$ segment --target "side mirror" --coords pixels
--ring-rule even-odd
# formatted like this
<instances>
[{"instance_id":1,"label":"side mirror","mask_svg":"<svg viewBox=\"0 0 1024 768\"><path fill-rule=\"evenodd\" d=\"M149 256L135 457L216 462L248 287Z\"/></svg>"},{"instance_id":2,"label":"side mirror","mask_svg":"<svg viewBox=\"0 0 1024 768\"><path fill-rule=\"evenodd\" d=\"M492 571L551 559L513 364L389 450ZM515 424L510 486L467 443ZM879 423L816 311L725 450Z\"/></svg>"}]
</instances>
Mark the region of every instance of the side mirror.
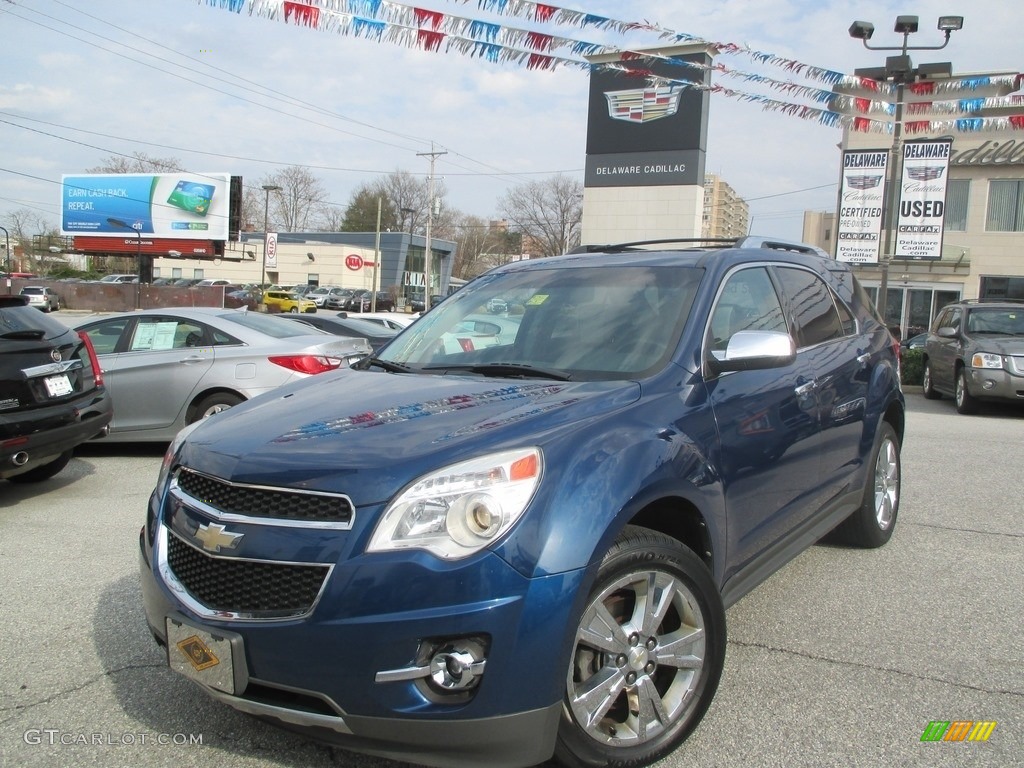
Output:
<instances>
[{"instance_id":1,"label":"side mirror","mask_svg":"<svg viewBox=\"0 0 1024 768\"><path fill-rule=\"evenodd\" d=\"M739 331L731 337L725 351L712 351L708 363L713 373L744 370L758 370L784 367L793 363L796 357L796 342L788 333L769 331Z\"/></svg>"},{"instance_id":2,"label":"side mirror","mask_svg":"<svg viewBox=\"0 0 1024 768\"><path fill-rule=\"evenodd\" d=\"M942 338L955 338L959 335L957 329L951 326L944 326L937 329L937 335Z\"/></svg>"}]
</instances>

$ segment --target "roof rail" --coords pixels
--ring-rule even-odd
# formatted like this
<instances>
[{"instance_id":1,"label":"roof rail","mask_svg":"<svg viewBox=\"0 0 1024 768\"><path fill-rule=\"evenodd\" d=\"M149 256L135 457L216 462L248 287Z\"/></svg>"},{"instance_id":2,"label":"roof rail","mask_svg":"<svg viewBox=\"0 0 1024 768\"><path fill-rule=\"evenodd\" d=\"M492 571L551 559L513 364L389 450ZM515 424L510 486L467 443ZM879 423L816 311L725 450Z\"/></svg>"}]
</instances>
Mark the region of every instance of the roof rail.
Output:
<instances>
[{"instance_id":1,"label":"roof rail","mask_svg":"<svg viewBox=\"0 0 1024 768\"><path fill-rule=\"evenodd\" d=\"M662 239L646 240L612 244L594 245L581 245L568 252L573 254L615 251L641 250L640 246L671 244L690 244L701 243L719 246L731 246L737 243L737 238L668 238Z\"/></svg>"},{"instance_id":2,"label":"roof rail","mask_svg":"<svg viewBox=\"0 0 1024 768\"><path fill-rule=\"evenodd\" d=\"M771 239L757 236L747 236L736 241L736 247L741 248L764 248L776 250L784 250L816 255L831 258L826 252L819 248L808 244Z\"/></svg>"},{"instance_id":3,"label":"roof rail","mask_svg":"<svg viewBox=\"0 0 1024 768\"><path fill-rule=\"evenodd\" d=\"M985 298L967 299L963 299L956 303L972 305L997 303L1018 304L1024 304L1024 299L1018 298L1009 298L983 297Z\"/></svg>"}]
</instances>

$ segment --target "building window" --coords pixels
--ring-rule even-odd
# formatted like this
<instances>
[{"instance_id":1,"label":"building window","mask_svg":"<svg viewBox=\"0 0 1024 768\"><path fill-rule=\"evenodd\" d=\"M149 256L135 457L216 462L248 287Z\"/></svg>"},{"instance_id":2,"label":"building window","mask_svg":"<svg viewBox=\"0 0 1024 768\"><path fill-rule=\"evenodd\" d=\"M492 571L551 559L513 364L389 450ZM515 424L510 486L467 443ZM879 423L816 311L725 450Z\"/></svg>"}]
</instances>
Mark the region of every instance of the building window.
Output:
<instances>
[{"instance_id":1,"label":"building window","mask_svg":"<svg viewBox=\"0 0 1024 768\"><path fill-rule=\"evenodd\" d=\"M970 179L949 179L947 183L946 201L944 219L946 231L952 231L963 232L967 230L967 221L970 183Z\"/></svg>"},{"instance_id":2,"label":"building window","mask_svg":"<svg viewBox=\"0 0 1024 768\"><path fill-rule=\"evenodd\" d=\"M997 232L1019 232L1024 231L1024 180L992 179L989 183L989 196L986 223L986 231Z\"/></svg>"},{"instance_id":3,"label":"building window","mask_svg":"<svg viewBox=\"0 0 1024 768\"><path fill-rule=\"evenodd\" d=\"M1019 299L1024 300L1024 277L1000 277L982 276L980 280L980 298L995 299Z\"/></svg>"}]
</instances>

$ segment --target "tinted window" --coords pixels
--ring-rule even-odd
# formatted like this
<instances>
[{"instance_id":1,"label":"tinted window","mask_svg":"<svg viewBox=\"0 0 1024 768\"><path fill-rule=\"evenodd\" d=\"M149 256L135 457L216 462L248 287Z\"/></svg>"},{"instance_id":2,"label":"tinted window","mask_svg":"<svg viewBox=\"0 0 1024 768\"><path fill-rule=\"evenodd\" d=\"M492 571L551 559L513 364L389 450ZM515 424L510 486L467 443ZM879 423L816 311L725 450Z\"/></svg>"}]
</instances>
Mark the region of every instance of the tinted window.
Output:
<instances>
[{"instance_id":1,"label":"tinted window","mask_svg":"<svg viewBox=\"0 0 1024 768\"><path fill-rule=\"evenodd\" d=\"M275 338L284 338L322 334L320 330L301 323L294 323L282 318L251 312L236 312L232 311L218 316L221 320L260 332Z\"/></svg>"},{"instance_id":2,"label":"tinted window","mask_svg":"<svg viewBox=\"0 0 1024 768\"><path fill-rule=\"evenodd\" d=\"M777 273L794 313L800 347L808 347L844 336L844 329L832 293L820 277L810 271L792 268L778 268Z\"/></svg>"},{"instance_id":3,"label":"tinted window","mask_svg":"<svg viewBox=\"0 0 1024 768\"><path fill-rule=\"evenodd\" d=\"M739 331L756 330L789 332L778 296L765 268L757 267L740 270L729 277L723 287L711 319L712 350L725 350L730 339Z\"/></svg>"}]
</instances>

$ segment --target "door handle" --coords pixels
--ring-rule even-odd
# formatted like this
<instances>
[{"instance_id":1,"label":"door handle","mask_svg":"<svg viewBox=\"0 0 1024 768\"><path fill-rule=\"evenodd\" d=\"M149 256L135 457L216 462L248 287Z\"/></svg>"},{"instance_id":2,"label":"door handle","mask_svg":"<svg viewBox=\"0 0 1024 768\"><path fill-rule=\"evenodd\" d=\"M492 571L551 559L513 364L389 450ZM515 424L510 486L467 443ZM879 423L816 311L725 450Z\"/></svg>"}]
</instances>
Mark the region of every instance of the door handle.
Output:
<instances>
[{"instance_id":1,"label":"door handle","mask_svg":"<svg viewBox=\"0 0 1024 768\"><path fill-rule=\"evenodd\" d=\"M811 380L794 388L795 393L799 398L807 395L814 391L817 388L818 384L816 380Z\"/></svg>"}]
</instances>

